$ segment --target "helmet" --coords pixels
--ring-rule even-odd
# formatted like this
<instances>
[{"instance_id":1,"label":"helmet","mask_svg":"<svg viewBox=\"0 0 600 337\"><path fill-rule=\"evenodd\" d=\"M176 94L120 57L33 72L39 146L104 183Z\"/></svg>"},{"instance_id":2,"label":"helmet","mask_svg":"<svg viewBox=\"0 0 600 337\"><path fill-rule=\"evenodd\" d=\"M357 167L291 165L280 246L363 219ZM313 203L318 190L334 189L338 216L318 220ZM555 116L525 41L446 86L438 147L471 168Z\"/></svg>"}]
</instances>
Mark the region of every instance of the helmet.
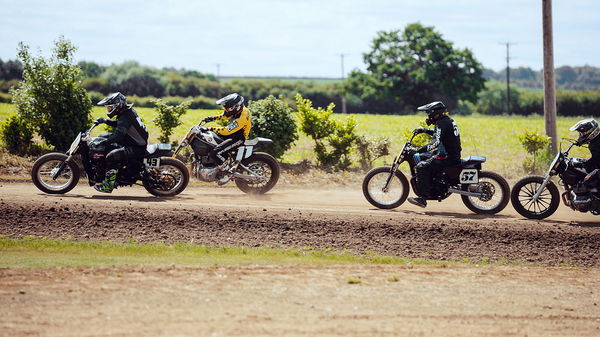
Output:
<instances>
[{"instance_id":1,"label":"helmet","mask_svg":"<svg viewBox=\"0 0 600 337\"><path fill-rule=\"evenodd\" d=\"M577 140L577 145L583 145L588 143L595 138L600 134L600 128L598 122L591 118L589 119L581 120L574 125L568 130L575 131L579 132L579 137Z\"/></svg>"},{"instance_id":2,"label":"helmet","mask_svg":"<svg viewBox=\"0 0 600 337\"><path fill-rule=\"evenodd\" d=\"M132 107L133 104L127 104L125 96L119 92L116 92L106 97L97 103L97 105L102 106L106 106L107 112L108 117L111 118L115 116Z\"/></svg>"},{"instance_id":3,"label":"helmet","mask_svg":"<svg viewBox=\"0 0 600 337\"><path fill-rule=\"evenodd\" d=\"M428 117L426 120L427 125L431 125L435 123L442 115L447 109L443 102L439 101L435 101L419 107L416 109L419 111L424 111L427 113Z\"/></svg>"},{"instance_id":4,"label":"helmet","mask_svg":"<svg viewBox=\"0 0 600 337\"><path fill-rule=\"evenodd\" d=\"M242 111L243 107L244 98L237 93L233 93L226 96L216 101L216 104L223 106L225 110L224 114L227 118Z\"/></svg>"}]
</instances>

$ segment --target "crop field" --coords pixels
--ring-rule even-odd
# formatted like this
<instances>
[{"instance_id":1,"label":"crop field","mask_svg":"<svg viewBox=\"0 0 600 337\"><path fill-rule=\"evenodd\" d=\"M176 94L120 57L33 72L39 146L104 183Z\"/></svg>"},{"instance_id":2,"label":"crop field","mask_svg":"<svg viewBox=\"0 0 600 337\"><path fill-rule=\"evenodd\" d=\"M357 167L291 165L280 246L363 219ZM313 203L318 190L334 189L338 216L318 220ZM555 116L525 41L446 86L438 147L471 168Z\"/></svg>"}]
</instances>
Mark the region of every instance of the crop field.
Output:
<instances>
[{"instance_id":1,"label":"crop field","mask_svg":"<svg viewBox=\"0 0 600 337\"><path fill-rule=\"evenodd\" d=\"M451 114L459 126L463 150L463 157L470 155L486 156L488 160L484 167L488 170L496 171L510 179L517 178L525 174L522 165L523 161L528 155L519 142L518 136L526 130L536 131L544 134L544 121L543 116L485 116L481 115L465 116L455 116ZM418 127L420 122L424 121L424 115L381 115L359 114L348 115L336 114L335 118L343 120L350 116L358 122L357 133L364 135L376 137L388 137L391 142L391 154L376 161L376 165L389 163L404 143L403 132ZM296 163L305 159L316 161L312 149L314 141L301 132L300 137L293 148L284 155L281 162L290 163ZM192 126L206 116L219 114L220 110L205 110L191 109L181 119L183 124L174 131L171 140L179 141ZM156 142L159 135L159 130L152 121L157 114L152 108L135 108L149 129L151 142ZM587 117L557 117L557 129L560 137L575 138L577 133L572 133L567 129L579 120ZM15 111L14 106L7 104L0 104L0 122ZM580 148L572 151L573 156L589 157L589 153L586 149ZM94 119L101 116L105 116L103 108L94 106L92 113ZM103 132L103 128L98 128L97 133Z\"/></svg>"}]
</instances>

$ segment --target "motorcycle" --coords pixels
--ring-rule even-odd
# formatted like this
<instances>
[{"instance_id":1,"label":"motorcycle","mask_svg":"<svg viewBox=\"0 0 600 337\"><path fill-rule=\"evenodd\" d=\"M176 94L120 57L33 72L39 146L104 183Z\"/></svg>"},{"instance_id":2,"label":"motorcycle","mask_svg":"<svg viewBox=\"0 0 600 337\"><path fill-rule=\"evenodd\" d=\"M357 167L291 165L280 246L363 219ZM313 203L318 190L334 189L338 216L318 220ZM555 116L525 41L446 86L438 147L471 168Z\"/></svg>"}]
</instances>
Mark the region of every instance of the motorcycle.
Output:
<instances>
[{"instance_id":1,"label":"motorcycle","mask_svg":"<svg viewBox=\"0 0 600 337\"><path fill-rule=\"evenodd\" d=\"M95 121L89 129L78 134L66 153L55 152L46 154L37 159L32 168L31 174L33 182L37 188L46 193L53 194L63 194L68 192L76 186L81 175L79 162L79 157L90 186L102 181L105 176L105 156L118 145L114 144L106 144L105 139L111 134L105 133L95 137L90 136L91 132L99 123ZM185 189L189 181L189 173L184 163L179 160L170 157L171 149L171 144L152 144L147 146L147 152L142 160L130 160L125 167L120 169L116 178L115 187L130 186L140 181L146 190L153 195L163 197L177 195Z\"/></svg>"},{"instance_id":2,"label":"motorcycle","mask_svg":"<svg viewBox=\"0 0 600 337\"><path fill-rule=\"evenodd\" d=\"M429 200L437 200L441 202L452 194L460 194L465 207L478 214L494 214L503 210L509 202L510 188L506 180L497 173L481 170L482 163L486 161L486 157L476 156L470 156L462 160L458 165L445 168L433 175ZM404 203L409 193L409 184L408 180L399 167L403 162L408 162L411 174L410 184L415 192L417 191L416 168L417 163L414 157L416 150L412 142L417 133L413 133L411 138L406 142L391 166L382 166L371 169L363 179L362 188L364 196L373 206L383 209L390 209L398 207Z\"/></svg>"},{"instance_id":3,"label":"motorcycle","mask_svg":"<svg viewBox=\"0 0 600 337\"><path fill-rule=\"evenodd\" d=\"M249 194L264 194L274 187L280 177L280 165L270 154L254 151L261 146L272 143L271 139L260 137L245 141L243 145L233 150L229 153L222 169L213 176L206 176L201 169L217 166L214 160L209 156L209 152L216 146L225 140L222 136L201 127L206 123L202 122L192 127L183 139L178 147L172 155L174 158L185 146L191 146L193 153L191 157L191 172L199 180L209 182L219 181L219 184L223 184L222 180L233 180L238 188L242 191Z\"/></svg>"},{"instance_id":4,"label":"motorcycle","mask_svg":"<svg viewBox=\"0 0 600 337\"><path fill-rule=\"evenodd\" d=\"M583 212L590 212L595 215L600 214L600 195L597 188L599 182L598 170L588 173L579 164L583 159L569 157L569 152L574 146L578 146L575 140L562 138L571 144L563 153L561 144L558 152L545 175L532 175L524 177L515 183L511 196L511 202L516 211L523 216L530 219L543 219L550 216L557 210L561 198L565 205L573 210ZM563 186L565 190L559 197L559 191L555 183L551 179L555 176L559 176L559 184Z\"/></svg>"}]
</instances>

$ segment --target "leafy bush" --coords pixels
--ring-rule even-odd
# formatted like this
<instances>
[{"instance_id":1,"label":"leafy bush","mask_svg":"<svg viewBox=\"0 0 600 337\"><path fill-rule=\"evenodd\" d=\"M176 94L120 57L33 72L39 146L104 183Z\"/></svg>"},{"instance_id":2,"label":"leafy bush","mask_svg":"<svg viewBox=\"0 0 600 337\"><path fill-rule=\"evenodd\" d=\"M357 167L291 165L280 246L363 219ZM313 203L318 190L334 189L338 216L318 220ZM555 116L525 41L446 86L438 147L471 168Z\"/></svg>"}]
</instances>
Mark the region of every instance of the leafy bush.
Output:
<instances>
[{"instance_id":1,"label":"leafy bush","mask_svg":"<svg viewBox=\"0 0 600 337\"><path fill-rule=\"evenodd\" d=\"M162 99L155 99L154 102L156 106L157 115L153 122L159 127L161 131L161 135L159 137L159 141L163 143L169 143L172 130L181 124L180 117L187 112L189 106L189 102L183 102L176 106L169 105L165 103Z\"/></svg>"},{"instance_id":2,"label":"leafy bush","mask_svg":"<svg viewBox=\"0 0 600 337\"><path fill-rule=\"evenodd\" d=\"M328 168L332 168L342 170L346 169L351 165L350 154L353 144L356 142L357 136L355 132L356 122L352 117L347 118L346 123L338 122L331 118L333 112L334 104L330 103L326 110L320 107L316 109L312 107L312 102L308 99L304 99L300 94L296 94L296 102L300 124L300 129L315 141L315 145L314 149L319 163Z\"/></svg>"},{"instance_id":3,"label":"leafy bush","mask_svg":"<svg viewBox=\"0 0 600 337\"><path fill-rule=\"evenodd\" d=\"M33 143L33 131L30 125L23 119L18 116L11 116L1 125L1 136L7 149L10 153L23 155L28 153Z\"/></svg>"},{"instance_id":4,"label":"leafy bush","mask_svg":"<svg viewBox=\"0 0 600 337\"><path fill-rule=\"evenodd\" d=\"M292 110L284 101L273 96L269 96L264 99L250 102L249 109L252 115L252 122L251 137L256 137L258 136L272 139L273 143L263 149L270 154L279 159L286 151L290 149L298 137L297 129Z\"/></svg>"},{"instance_id":5,"label":"leafy bush","mask_svg":"<svg viewBox=\"0 0 600 337\"><path fill-rule=\"evenodd\" d=\"M379 137L377 138L363 135L359 135L356 140L357 150L359 158L361 169L366 170L372 168L373 162L377 159L390 153L390 141L388 137Z\"/></svg>"},{"instance_id":6,"label":"leafy bush","mask_svg":"<svg viewBox=\"0 0 600 337\"><path fill-rule=\"evenodd\" d=\"M23 81L20 87L11 91L19 116L35 130L50 145L59 150L66 149L79 132L91 123L90 117L91 103L86 91L81 85L81 69L73 63L73 57L76 47L62 37L55 42L55 46L51 59L45 59L41 56L36 58L30 55L28 46L22 43L19 44L18 55L23 64Z\"/></svg>"},{"instance_id":7,"label":"leafy bush","mask_svg":"<svg viewBox=\"0 0 600 337\"><path fill-rule=\"evenodd\" d=\"M540 134L535 131L524 130L524 134L518 135L518 138L521 144L530 155L532 155L531 159L524 160L523 167L527 172L534 173L539 172L541 168L537 166L541 166L545 167L547 163L550 152L548 149L548 145L550 144L550 137ZM536 165L536 159L539 155L538 156L538 152L543 149L546 149L545 153L541 153L541 162L539 159Z\"/></svg>"}]
</instances>

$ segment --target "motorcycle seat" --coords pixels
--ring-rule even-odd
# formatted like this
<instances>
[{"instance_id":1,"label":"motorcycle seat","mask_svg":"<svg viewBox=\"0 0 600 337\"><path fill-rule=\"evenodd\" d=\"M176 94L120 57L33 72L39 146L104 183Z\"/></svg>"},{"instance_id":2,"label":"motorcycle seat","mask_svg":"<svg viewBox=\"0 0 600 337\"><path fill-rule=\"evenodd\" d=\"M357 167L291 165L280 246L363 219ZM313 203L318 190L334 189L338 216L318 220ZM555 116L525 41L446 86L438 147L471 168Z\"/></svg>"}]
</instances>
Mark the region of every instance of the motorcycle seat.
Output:
<instances>
[{"instance_id":1,"label":"motorcycle seat","mask_svg":"<svg viewBox=\"0 0 600 337\"><path fill-rule=\"evenodd\" d=\"M246 140L244 143L245 146L255 146L258 144L265 144L272 143L272 140L267 138L258 137L250 140Z\"/></svg>"},{"instance_id":2,"label":"motorcycle seat","mask_svg":"<svg viewBox=\"0 0 600 337\"><path fill-rule=\"evenodd\" d=\"M171 150L171 144L157 143L155 144L151 144L147 145L146 150L149 153L147 154L152 154L156 152L158 150Z\"/></svg>"},{"instance_id":3,"label":"motorcycle seat","mask_svg":"<svg viewBox=\"0 0 600 337\"><path fill-rule=\"evenodd\" d=\"M465 158L462 158L461 161L461 165L465 165L478 164L486 162L486 157L480 156L469 156Z\"/></svg>"}]
</instances>

